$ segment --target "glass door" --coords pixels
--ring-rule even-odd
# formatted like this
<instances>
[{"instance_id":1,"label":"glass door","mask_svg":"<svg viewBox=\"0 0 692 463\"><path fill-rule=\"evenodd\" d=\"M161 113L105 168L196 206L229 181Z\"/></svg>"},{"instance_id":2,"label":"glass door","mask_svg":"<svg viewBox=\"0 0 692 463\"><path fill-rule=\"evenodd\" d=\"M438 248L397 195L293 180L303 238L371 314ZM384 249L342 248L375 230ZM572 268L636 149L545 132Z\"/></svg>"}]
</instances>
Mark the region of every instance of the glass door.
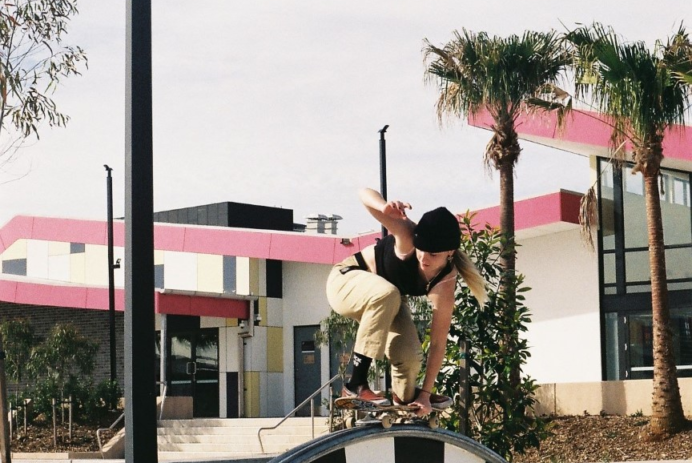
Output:
<instances>
[{"instance_id":1,"label":"glass door","mask_svg":"<svg viewBox=\"0 0 692 463\"><path fill-rule=\"evenodd\" d=\"M219 417L219 370L218 329L209 329L188 333L173 333L170 338L170 396L189 396L193 398L193 417Z\"/></svg>"}]
</instances>

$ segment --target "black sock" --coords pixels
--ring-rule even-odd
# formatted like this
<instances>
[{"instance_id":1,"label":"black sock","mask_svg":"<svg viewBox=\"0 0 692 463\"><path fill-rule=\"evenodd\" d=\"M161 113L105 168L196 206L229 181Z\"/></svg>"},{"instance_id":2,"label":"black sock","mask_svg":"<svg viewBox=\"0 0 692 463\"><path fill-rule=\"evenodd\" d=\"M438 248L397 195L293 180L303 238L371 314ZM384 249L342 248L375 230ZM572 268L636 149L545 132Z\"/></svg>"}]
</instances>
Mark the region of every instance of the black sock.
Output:
<instances>
[{"instance_id":1,"label":"black sock","mask_svg":"<svg viewBox=\"0 0 692 463\"><path fill-rule=\"evenodd\" d=\"M368 383L368 373L372 360L372 359L363 355L354 352L352 360L352 370L351 377L347 385L349 390L354 391L357 387Z\"/></svg>"}]
</instances>

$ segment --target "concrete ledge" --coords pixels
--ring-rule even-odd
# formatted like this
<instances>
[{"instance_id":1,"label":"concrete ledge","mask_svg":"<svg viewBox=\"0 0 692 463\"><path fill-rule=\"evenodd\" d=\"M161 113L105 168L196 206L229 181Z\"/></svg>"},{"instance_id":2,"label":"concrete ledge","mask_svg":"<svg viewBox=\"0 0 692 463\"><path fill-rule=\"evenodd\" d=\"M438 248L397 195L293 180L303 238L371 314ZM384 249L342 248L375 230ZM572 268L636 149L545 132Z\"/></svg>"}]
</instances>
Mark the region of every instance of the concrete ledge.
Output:
<instances>
[{"instance_id":1,"label":"concrete ledge","mask_svg":"<svg viewBox=\"0 0 692 463\"><path fill-rule=\"evenodd\" d=\"M585 413L595 415L603 412L616 415L629 415L639 413L650 417L653 388L652 380L629 380L625 381L610 381L586 383L553 383L540 385L536 392L537 403L535 409L536 413L540 415L580 415ZM678 378L684 412L686 416L692 416L692 378Z\"/></svg>"},{"instance_id":2,"label":"concrete ledge","mask_svg":"<svg viewBox=\"0 0 692 463\"><path fill-rule=\"evenodd\" d=\"M103 461L99 452L67 452L45 453L18 453L12 452L11 456L13 460L29 460L33 462L49 461L53 462L54 461L79 460L86 460L90 459Z\"/></svg>"}]
</instances>

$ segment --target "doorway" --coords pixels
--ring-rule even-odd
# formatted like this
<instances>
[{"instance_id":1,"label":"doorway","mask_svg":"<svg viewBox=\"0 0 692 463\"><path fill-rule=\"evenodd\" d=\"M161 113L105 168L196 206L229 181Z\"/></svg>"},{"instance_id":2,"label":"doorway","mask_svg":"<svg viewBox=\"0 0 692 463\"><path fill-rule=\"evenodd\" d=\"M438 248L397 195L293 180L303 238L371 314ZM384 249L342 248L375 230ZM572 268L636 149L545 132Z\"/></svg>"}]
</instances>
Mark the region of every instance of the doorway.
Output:
<instances>
[{"instance_id":1,"label":"doorway","mask_svg":"<svg viewBox=\"0 0 692 463\"><path fill-rule=\"evenodd\" d=\"M315 334L319 329L319 325L312 325L310 326L298 326L294 327L294 372L295 406L299 405L320 387L321 371L321 351L315 340ZM310 407L309 404L296 412L296 416L310 416ZM317 401L316 406L320 405L320 396L313 399Z\"/></svg>"},{"instance_id":2,"label":"doorway","mask_svg":"<svg viewBox=\"0 0 692 463\"><path fill-rule=\"evenodd\" d=\"M219 362L218 329L214 328L190 332L178 332L170 334L170 359L169 364L170 396L190 396L193 400L193 417L219 417Z\"/></svg>"}]
</instances>

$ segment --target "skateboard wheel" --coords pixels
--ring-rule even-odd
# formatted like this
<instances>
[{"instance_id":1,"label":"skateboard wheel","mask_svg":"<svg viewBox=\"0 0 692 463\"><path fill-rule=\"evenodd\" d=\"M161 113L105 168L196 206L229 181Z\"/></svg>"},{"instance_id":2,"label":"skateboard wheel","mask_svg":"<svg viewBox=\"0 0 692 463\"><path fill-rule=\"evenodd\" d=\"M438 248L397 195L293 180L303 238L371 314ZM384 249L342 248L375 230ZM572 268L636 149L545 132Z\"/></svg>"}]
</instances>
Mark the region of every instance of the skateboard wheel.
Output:
<instances>
[{"instance_id":1,"label":"skateboard wheel","mask_svg":"<svg viewBox=\"0 0 692 463\"><path fill-rule=\"evenodd\" d=\"M428 424L431 429L437 429L439 426L439 418L436 416L431 416L428 421Z\"/></svg>"},{"instance_id":2,"label":"skateboard wheel","mask_svg":"<svg viewBox=\"0 0 692 463\"><path fill-rule=\"evenodd\" d=\"M383 428L388 429L392 427L394 421L392 417L388 415L386 415L382 417L381 421Z\"/></svg>"},{"instance_id":3,"label":"skateboard wheel","mask_svg":"<svg viewBox=\"0 0 692 463\"><path fill-rule=\"evenodd\" d=\"M356 420L354 416L350 414L349 415L345 417L344 422L345 426L347 429L351 429L355 427L355 422Z\"/></svg>"}]
</instances>

